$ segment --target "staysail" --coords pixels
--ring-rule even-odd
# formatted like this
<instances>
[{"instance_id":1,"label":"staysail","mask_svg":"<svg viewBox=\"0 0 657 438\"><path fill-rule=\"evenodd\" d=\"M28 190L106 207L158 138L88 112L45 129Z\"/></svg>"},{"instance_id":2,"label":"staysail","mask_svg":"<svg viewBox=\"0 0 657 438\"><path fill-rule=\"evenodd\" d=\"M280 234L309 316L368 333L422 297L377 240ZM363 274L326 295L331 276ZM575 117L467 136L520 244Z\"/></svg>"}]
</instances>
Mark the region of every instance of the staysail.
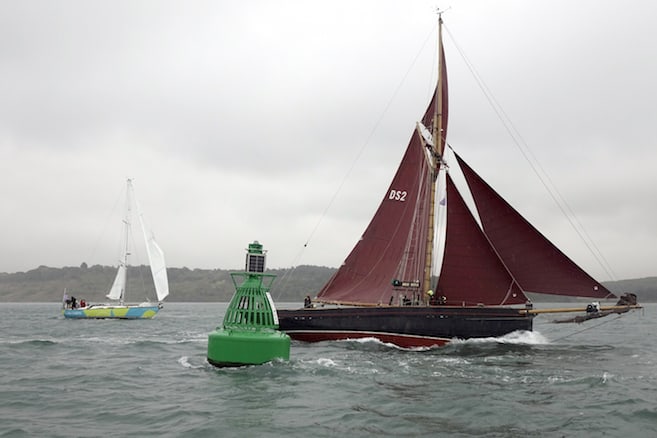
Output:
<instances>
[{"instance_id":1,"label":"staysail","mask_svg":"<svg viewBox=\"0 0 657 438\"><path fill-rule=\"evenodd\" d=\"M469 166L459 155L455 155L472 194L484 231L506 266L524 291L567 296L590 297L603 299L616 297L611 292L585 272L546 238L512 207Z\"/></svg>"},{"instance_id":2,"label":"staysail","mask_svg":"<svg viewBox=\"0 0 657 438\"><path fill-rule=\"evenodd\" d=\"M106 297L113 300L123 300L126 284L126 266L122 261L119 266L113 283L109 292Z\"/></svg>"},{"instance_id":3,"label":"staysail","mask_svg":"<svg viewBox=\"0 0 657 438\"><path fill-rule=\"evenodd\" d=\"M519 286L497 255L483 233L448 173L446 204L447 211L446 236L443 260L437 287L435 292L446 305L488 305L521 304L527 301Z\"/></svg>"}]
</instances>

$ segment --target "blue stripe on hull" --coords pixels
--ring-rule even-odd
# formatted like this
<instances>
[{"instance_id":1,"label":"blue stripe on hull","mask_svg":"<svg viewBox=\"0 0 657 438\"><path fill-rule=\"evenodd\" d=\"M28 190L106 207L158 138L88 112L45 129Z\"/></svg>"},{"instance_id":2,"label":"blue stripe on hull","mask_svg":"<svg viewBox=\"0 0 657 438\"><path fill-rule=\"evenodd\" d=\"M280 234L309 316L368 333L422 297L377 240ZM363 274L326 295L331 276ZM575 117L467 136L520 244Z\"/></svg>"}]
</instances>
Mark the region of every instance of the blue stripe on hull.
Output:
<instances>
[{"instance_id":1,"label":"blue stripe on hull","mask_svg":"<svg viewBox=\"0 0 657 438\"><path fill-rule=\"evenodd\" d=\"M74 319L149 319L155 316L160 308L157 304L152 306L102 306L79 309L66 309L62 311L65 318Z\"/></svg>"}]
</instances>

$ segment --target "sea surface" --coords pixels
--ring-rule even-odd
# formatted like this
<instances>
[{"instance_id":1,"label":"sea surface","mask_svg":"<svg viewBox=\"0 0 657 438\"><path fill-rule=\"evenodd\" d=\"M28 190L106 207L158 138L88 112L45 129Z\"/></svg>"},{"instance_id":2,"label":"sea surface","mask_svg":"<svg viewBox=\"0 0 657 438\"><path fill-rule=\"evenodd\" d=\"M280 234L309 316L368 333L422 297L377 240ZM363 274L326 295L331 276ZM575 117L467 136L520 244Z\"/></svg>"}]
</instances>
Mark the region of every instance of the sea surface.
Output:
<instances>
[{"instance_id":1,"label":"sea surface","mask_svg":"<svg viewBox=\"0 0 657 438\"><path fill-rule=\"evenodd\" d=\"M552 316L537 316L534 332L516 333L500 338L454 342L446 347L422 351L403 350L371 340L308 344L292 342L290 360L233 369L216 369L206 362L207 336L223 319L226 303L167 303L154 320L66 320L61 316L59 304L5 304L0 304L0 437L343 437L391 436L500 437L650 437L657 436L657 325L654 317L657 303L621 317L612 316L580 325L551 324Z\"/></svg>"}]
</instances>

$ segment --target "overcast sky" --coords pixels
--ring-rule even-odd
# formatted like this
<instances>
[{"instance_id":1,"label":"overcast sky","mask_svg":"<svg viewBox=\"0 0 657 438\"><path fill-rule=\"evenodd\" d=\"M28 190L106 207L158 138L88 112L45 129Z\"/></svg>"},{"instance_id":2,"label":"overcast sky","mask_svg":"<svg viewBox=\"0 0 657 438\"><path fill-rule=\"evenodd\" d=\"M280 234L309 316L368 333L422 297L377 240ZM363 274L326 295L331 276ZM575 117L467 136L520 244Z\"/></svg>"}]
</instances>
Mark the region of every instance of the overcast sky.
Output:
<instances>
[{"instance_id":1,"label":"overcast sky","mask_svg":"<svg viewBox=\"0 0 657 438\"><path fill-rule=\"evenodd\" d=\"M450 91L449 143L529 220L591 274L604 281L657 275L657 25L657 3L650 1L562 0L358 1L23 1L0 1L0 272L24 271L43 265L54 267L117 263L116 244L105 239L120 224L113 219L127 177L132 177L146 220L151 224L171 267L234 269L242 266L247 243L258 239L268 250L268 267L286 267L304 264L339 266L366 227L389 184L411 134L430 97L436 76L436 7L451 8L444 14ZM464 53L612 269L603 270L533 172L468 69L460 53Z\"/></svg>"}]
</instances>

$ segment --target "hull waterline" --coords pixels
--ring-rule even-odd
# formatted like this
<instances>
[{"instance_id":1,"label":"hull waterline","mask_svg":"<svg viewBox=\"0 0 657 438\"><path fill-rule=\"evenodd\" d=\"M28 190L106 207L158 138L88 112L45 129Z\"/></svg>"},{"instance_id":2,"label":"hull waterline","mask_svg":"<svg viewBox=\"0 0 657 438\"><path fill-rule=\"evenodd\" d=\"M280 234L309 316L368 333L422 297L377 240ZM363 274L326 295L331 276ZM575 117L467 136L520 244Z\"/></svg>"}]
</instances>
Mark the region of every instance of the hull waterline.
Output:
<instances>
[{"instance_id":1,"label":"hull waterline","mask_svg":"<svg viewBox=\"0 0 657 438\"><path fill-rule=\"evenodd\" d=\"M454 339L497 337L519 330L532 331L534 315L526 314L523 309L511 308L409 306L392 307L355 307L289 310L278 309L280 330L285 332L294 340L312 342L353 339L372 338L404 348L429 347L442 346Z\"/></svg>"},{"instance_id":2,"label":"hull waterline","mask_svg":"<svg viewBox=\"0 0 657 438\"><path fill-rule=\"evenodd\" d=\"M65 318L72 319L151 319L157 314L162 306L156 304L154 305L140 305L132 306L128 305L120 306L93 306L85 308L73 309L64 309L62 312Z\"/></svg>"}]
</instances>

